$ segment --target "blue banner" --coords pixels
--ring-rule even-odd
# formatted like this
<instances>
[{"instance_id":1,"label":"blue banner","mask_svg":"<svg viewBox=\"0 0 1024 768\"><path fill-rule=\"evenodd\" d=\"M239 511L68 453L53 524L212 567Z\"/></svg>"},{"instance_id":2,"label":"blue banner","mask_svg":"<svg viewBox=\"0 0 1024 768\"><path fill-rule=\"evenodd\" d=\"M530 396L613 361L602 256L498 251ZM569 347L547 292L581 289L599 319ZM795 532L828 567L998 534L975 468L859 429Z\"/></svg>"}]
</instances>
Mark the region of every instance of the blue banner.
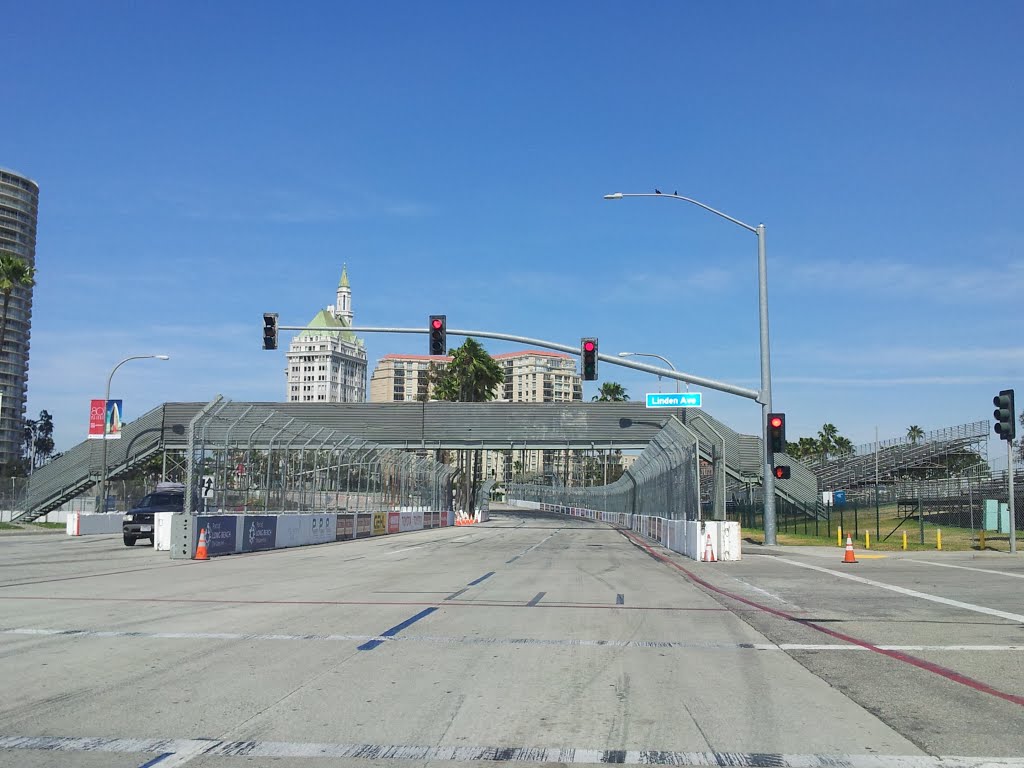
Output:
<instances>
[{"instance_id":1,"label":"blue banner","mask_svg":"<svg viewBox=\"0 0 1024 768\"><path fill-rule=\"evenodd\" d=\"M207 550L210 555L228 554L236 552L236 534L237 516L198 516L196 520L196 526L199 531L206 530Z\"/></svg>"},{"instance_id":2,"label":"blue banner","mask_svg":"<svg viewBox=\"0 0 1024 768\"><path fill-rule=\"evenodd\" d=\"M273 515L247 515L244 519L243 527L242 552L248 552L275 548L277 529L277 517Z\"/></svg>"}]
</instances>

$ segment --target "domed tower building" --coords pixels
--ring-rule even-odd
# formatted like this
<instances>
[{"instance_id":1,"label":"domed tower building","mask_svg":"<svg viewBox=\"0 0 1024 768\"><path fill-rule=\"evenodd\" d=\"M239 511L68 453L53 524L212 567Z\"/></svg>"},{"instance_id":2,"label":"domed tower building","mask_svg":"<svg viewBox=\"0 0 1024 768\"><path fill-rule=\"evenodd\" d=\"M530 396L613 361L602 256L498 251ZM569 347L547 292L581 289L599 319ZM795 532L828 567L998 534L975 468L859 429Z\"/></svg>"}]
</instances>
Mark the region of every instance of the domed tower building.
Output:
<instances>
[{"instance_id":1,"label":"domed tower building","mask_svg":"<svg viewBox=\"0 0 1024 768\"><path fill-rule=\"evenodd\" d=\"M289 402L310 403L341 402L364 402L366 398L367 358L364 341L345 329L353 327L353 316L351 291L346 266L344 264L336 293L336 304L319 311L301 332L292 339L287 353L286 388L285 400Z\"/></svg>"}]
</instances>

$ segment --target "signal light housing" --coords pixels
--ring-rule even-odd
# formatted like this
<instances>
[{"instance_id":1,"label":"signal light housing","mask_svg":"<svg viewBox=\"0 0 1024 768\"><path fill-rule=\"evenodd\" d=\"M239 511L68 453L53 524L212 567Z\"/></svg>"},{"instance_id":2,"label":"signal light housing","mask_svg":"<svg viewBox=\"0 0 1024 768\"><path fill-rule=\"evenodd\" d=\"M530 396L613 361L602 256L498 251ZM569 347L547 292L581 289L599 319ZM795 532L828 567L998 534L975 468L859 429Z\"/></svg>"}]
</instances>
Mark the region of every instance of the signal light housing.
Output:
<instances>
[{"instance_id":1,"label":"signal light housing","mask_svg":"<svg viewBox=\"0 0 1024 768\"><path fill-rule=\"evenodd\" d=\"M788 465L776 465L773 470L775 478L780 479L789 479L791 476L791 467Z\"/></svg>"},{"instance_id":2,"label":"signal light housing","mask_svg":"<svg viewBox=\"0 0 1024 768\"><path fill-rule=\"evenodd\" d=\"M277 349L278 343L278 313L263 313L264 324L263 329L263 350L273 350Z\"/></svg>"},{"instance_id":3,"label":"signal light housing","mask_svg":"<svg viewBox=\"0 0 1024 768\"><path fill-rule=\"evenodd\" d=\"M1014 389L1001 390L998 395L993 398L993 403L996 407L993 413L996 422L994 430L1002 440L1012 441L1015 437L1015 422Z\"/></svg>"},{"instance_id":4,"label":"signal light housing","mask_svg":"<svg viewBox=\"0 0 1024 768\"><path fill-rule=\"evenodd\" d=\"M598 377L598 339L594 337L585 337L581 339L581 359L582 377L584 381L595 381Z\"/></svg>"},{"instance_id":5,"label":"signal light housing","mask_svg":"<svg viewBox=\"0 0 1024 768\"><path fill-rule=\"evenodd\" d=\"M443 356L447 354L446 328L446 315L430 315L428 327L429 343L429 354L432 356Z\"/></svg>"},{"instance_id":6,"label":"signal light housing","mask_svg":"<svg viewBox=\"0 0 1024 768\"><path fill-rule=\"evenodd\" d=\"M784 452L786 447L785 424L785 413L769 413L767 419L767 436L770 453L774 454Z\"/></svg>"}]
</instances>

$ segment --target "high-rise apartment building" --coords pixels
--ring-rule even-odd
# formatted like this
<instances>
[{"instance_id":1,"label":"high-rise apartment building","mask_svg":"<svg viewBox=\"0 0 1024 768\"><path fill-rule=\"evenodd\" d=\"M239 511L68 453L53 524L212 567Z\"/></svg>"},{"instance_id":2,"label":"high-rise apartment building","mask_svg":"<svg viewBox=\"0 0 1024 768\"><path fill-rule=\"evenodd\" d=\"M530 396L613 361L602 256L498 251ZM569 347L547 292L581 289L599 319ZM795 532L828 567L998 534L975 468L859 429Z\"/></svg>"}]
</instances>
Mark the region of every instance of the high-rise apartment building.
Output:
<instances>
[{"instance_id":1,"label":"high-rise apartment building","mask_svg":"<svg viewBox=\"0 0 1024 768\"><path fill-rule=\"evenodd\" d=\"M504 370L504 382L495 389L495 401L524 402L570 402L582 400L582 380L576 369L575 358L567 354L537 350L525 350L492 356ZM370 401L375 402L416 401L430 397L429 368L433 365L443 369L452 361L451 357L391 354L380 359L373 372L370 385ZM486 476L509 479L515 474L540 474L564 471L567 459L562 451L528 449L511 451L484 451L483 464Z\"/></svg>"},{"instance_id":2,"label":"high-rise apartment building","mask_svg":"<svg viewBox=\"0 0 1024 768\"><path fill-rule=\"evenodd\" d=\"M292 339L287 353L286 386L285 400L289 402L364 402L366 398L367 359L364 341L356 337L354 332L343 330L353 326L351 291L346 268L344 265L336 294L336 304L319 311L303 330Z\"/></svg>"},{"instance_id":3,"label":"high-rise apartment building","mask_svg":"<svg viewBox=\"0 0 1024 768\"><path fill-rule=\"evenodd\" d=\"M446 356L410 355L389 354L380 359L370 379L370 402L425 401L431 393L429 382L429 373L431 365L444 369L453 358Z\"/></svg>"},{"instance_id":4,"label":"high-rise apartment building","mask_svg":"<svg viewBox=\"0 0 1024 768\"><path fill-rule=\"evenodd\" d=\"M33 293L32 287L17 286L12 290L6 310L6 332L0 359L0 463L6 464L20 458L26 402ZM14 172L0 168L0 252L12 253L34 268L39 188L35 182Z\"/></svg>"}]
</instances>

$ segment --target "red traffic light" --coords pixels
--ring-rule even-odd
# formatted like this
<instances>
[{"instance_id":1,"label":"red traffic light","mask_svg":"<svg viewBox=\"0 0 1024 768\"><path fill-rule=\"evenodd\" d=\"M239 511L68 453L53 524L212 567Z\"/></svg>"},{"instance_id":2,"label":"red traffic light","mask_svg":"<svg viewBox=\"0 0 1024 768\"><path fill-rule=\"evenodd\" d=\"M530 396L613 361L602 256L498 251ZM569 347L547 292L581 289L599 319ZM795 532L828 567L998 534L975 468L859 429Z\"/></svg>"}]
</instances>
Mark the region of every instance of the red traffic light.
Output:
<instances>
[{"instance_id":1,"label":"red traffic light","mask_svg":"<svg viewBox=\"0 0 1024 768\"><path fill-rule=\"evenodd\" d=\"M435 329L440 329L443 325L443 321L439 318L434 318L431 322L432 327Z\"/></svg>"},{"instance_id":2,"label":"red traffic light","mask_svg":"<svg viewBox=\"0 0 1024 768\"><path fill-rule=\"evenodd\" d=\"M593 341L588 340L584 342L584 350L588 352L593 352L596 346Z\"/></svg>"},{"instance_id":3,"label":"red traffic light","mask_svg":"<svg viewBox=\"0 0 1024 768\"><path fill-rule=\"evenodd\" d=\"M791 476L791 470L790 466L786 465L776 465L773 470L775 478L780 479L789 479Z\"/></svg>"},{"instance_id":4,"label":"red traffic light","mask_svg":"<svg viewBox=\"0 0 1024 768\"><path fill-rule=\"evenodd\" d=\"M776 429L780 428L783 424L783 419L778 416L774 416L769 422L771 427Z\"/></svg>"}]
</instances>

